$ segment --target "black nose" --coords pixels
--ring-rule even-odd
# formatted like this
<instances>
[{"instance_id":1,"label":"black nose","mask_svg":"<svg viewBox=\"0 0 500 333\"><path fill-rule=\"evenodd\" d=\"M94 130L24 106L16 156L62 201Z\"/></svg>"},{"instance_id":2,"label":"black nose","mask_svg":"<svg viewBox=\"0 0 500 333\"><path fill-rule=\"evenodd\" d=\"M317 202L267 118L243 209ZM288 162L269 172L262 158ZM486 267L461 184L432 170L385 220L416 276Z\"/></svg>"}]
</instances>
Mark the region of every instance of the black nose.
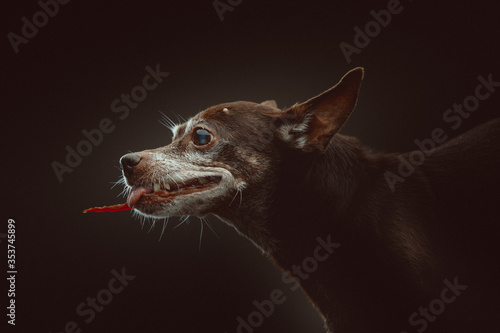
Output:
<instances>
[{"instance_id":1,"label":"black nose","mask_svg":"<svg viewBox=\"0 0 500 333\"><path fill-rule=\"evenodd\" d=\"M134 167L140 162L141 158L141 156L132 152L121 157L120 161L121 167L125 176L127 177L131 177L133 175L134 171Z\"/></svg>"}]
</instances>

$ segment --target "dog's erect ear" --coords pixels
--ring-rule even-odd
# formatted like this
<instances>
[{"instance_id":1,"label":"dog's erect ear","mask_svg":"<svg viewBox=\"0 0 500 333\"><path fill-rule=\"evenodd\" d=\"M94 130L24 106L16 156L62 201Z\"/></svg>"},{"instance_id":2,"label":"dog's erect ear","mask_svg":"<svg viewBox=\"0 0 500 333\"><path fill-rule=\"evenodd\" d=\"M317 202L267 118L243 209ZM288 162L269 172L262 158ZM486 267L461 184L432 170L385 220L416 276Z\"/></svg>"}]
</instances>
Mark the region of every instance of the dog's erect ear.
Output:
<instances>
[{"instance_id":1,"label":"dog's erect ear","mask_svg":"<svg viewBox=\"0 0 500 333\"><path fill-rule=\"evenodd\" d=\"M277 104L276 101L272 100L267 100L259 104L272 107L277 108Z\"/></svg>"},{"instance_id":2,"label":"dog's erect ear","mask_svg":"<svg viewBox=\"0 0 500 333\"><path fill-rule=\"evenodd\" d=\"M332 138L342 127L355 107L359 90L364 73L363 68L357 67L348 72L335 86L315 97L314 97L303 103L292 106L290 109L284 111L281 124L278 128L279 133L283 140L296 148L299 148L305 151L324 151L327 147Z\"/></svg>"}]
</instances>

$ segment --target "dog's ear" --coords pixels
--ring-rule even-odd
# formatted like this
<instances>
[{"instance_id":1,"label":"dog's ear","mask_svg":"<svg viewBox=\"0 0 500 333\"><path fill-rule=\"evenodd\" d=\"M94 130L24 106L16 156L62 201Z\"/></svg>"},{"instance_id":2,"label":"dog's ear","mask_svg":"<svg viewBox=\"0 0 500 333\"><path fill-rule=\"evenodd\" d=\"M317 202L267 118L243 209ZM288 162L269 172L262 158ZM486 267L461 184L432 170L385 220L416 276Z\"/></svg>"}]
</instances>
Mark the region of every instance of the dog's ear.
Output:
<instances>
[{"instance_id":1,"label":"dog's ear","mask_svg":"<svg viewBox=\"0 0 500 333\"><path fill-rule=\"evenodd\" d=\"M351 70L333 87L317 96L310 99L303 103L295 105L283 112L278 130L280 135L284 141L295 147L307 152L316 151L325 151L332 138L342 127L355 107L359 90L364 73L363 68L359 67Z\"/></svg>"},{"instance_id":2,"label":"dog's ear","mask_svg":"<svg viewBox=\"0 0 500 333\"><path fill-rule=\"evenodd\" d=\"M259 104L266 106L268 106L272 107L277 108L277 104L276 101L272 100L267 100Z\"/></svg>"}]
</instances>

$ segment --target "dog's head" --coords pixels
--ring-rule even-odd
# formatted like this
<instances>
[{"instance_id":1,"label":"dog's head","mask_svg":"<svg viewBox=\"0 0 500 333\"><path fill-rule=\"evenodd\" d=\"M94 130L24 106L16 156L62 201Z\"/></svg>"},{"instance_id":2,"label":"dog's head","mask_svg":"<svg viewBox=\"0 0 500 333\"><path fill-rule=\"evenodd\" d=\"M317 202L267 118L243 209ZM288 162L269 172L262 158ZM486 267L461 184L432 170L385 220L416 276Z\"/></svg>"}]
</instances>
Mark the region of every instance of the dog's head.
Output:
<instances>
[{"instance_id":1,"label":"dog's head","mask_svg":"<svg viewBox=\"0 0 500 333\"><path fill-rule=\"evenodd\" d=\"M336 86L309 100L285 110L278 109L274 100L261 103L241 102L226 103L211 107L180 125L172 126L173 142L165 147L124 155L120 160L124 178L129 189L128 204L142 214L153 217L181 216L186 215L202 216L212 213L232 222L234 216L241 215L264 219L266 205L272 198L279 166L287 153L310 155L324 152L333 137L343 125L354 108L364 69L356 68L347 73ZM235 226L240 230L246 226Z\"/></svg>"}]
</instances>

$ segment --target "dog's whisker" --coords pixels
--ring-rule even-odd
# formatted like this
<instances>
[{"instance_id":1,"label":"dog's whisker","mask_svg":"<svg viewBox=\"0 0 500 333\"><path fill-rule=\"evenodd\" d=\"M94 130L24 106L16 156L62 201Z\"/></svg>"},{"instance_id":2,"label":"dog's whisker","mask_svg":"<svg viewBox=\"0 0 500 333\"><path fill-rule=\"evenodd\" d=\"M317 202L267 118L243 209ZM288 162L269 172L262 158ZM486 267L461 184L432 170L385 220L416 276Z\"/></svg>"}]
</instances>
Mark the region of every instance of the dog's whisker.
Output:
<instances>
[{"instance_id":1,"label":"dog's whisker","mask_svg":"<svg viewBox=\"0 0 500 333\"><path fill-rule=\"evenodd\" d=\"M188 216L190 215L186 216L181 220L179 224L178 224L172 229L175 229L179 227L179 226L183 224L188 220L190 216Z\"/></svg>"},{"instance_id":2,"label":"dog's whisker","mask_svg":"<svg viewBox=\"0 0 500 333\"><path fill-rule=\"evenodd\" d=\"M127 185L126 185L117 196L117 197L121 196L125 196L126 197L130 192L132 188L133 187L131 187Z\"/></svg>"},{"instance_id":3,"label":"dog's whisker","mask_svg":"<svg viewBox=\"0 0 500 333\"><path fill-rule=\"evenodd\" d=\"M117 181L113 182L110 182L114 184L113 187L117 185L120 185L125 184L125 180L124 178L120 176L120 177Z\"/></svg>"},{"instance_id":4,"label":"dog's whisker","mask_svg":"<svg viewBox=\"0 0 500 333\"><path fill-rule=\"evenodd\" d=\"M238 194L239 190L237 190L231 201L228 206L229 207L230 207L232 203Z\"/></svg>"},{"instance_id":5,"label":"dog's whisker","mask_svg":"<svg viewBox=\"0 0 500 333\"><path fill-rule=\"evenodd\" d=\"M203 221L201 221L200 226L200 230L199 245L199 250L201 250L202 237L203 233Z\"/></svg>"},{"instance_id":6,"label":"dog's whisker","mask_svg":"<svg viewBox=\"0 0 500 333\"><path fill-rule=\"evenodd\" d=\"M168 216L167 218L163 220L163 225L159 240L157 241L161 241L163 235L166 227L168 223L169 219Z\"/></svg>"},{"instance_id":7,"label":"dog's whisker","mask_svg":"<svg viewBox=\"0 0 500 333\"><path fill-rule=\"evenodd\" d=\"M111 189L112 189L118 185L125 185L125 181L122 176L118 181L112 182L110 183L112 184ZM123 193L123 191L126 187L122 190Z\"/></svg>"},{"instance_id":8,"label":"dog's whisker","mask_svg":"<svg viewBox=\"0 0 500 333\"><path fill-rule=\"evenodd\" d=\"M141 227L141 231L142 230L144 229L145 219L144 217L139 215L140 214L137 214L139 218Z\"/></svg>"},{"instance_id":9,"label":"dog's whisker","mask_svg":"<svg viewBox=\"0 0 500 333\"><path fill-rule=\"evenodd\" d=\"M159 121L160 123L161 124L169 129L173 134L175 130L175 129L178 125L171 119L166 115L163 112L159 111L161 113L162 117Z\"/></svg>"},{"instance_id":10,"label":"dog's whisker","mask_svg":"<svg viewBox=\"0 0 500 333\"><path fill-rule=\"evenodd\" d=\"M150 233L153 229L156 223L156 220L152 220L151 223L151 225L147 233Z\"/></svg>"},{"instance_id":11,"label":"dog's whisker","mask_svg":"<svg viewBox=\"0 0 500 333\"><path fill-rule=\"evenodd\" d=\"M162 117L161 121L168 124L169 126L174 125L174 122L164 113L160 110L158 111L162 116Z\"/></svg>"},{"instance_id":12,"label":"dog's whisker","mask_svg":"<svg viewBox=\"0 0 500 333\"><path fill-rule=\"evenodd\" d=\"M206 224L215 236L219 239L220 239L220 238L216 232L214 230L207 219L205 218L201 218L204 223L206 223Z\"/></svg>"}]
</instances>

